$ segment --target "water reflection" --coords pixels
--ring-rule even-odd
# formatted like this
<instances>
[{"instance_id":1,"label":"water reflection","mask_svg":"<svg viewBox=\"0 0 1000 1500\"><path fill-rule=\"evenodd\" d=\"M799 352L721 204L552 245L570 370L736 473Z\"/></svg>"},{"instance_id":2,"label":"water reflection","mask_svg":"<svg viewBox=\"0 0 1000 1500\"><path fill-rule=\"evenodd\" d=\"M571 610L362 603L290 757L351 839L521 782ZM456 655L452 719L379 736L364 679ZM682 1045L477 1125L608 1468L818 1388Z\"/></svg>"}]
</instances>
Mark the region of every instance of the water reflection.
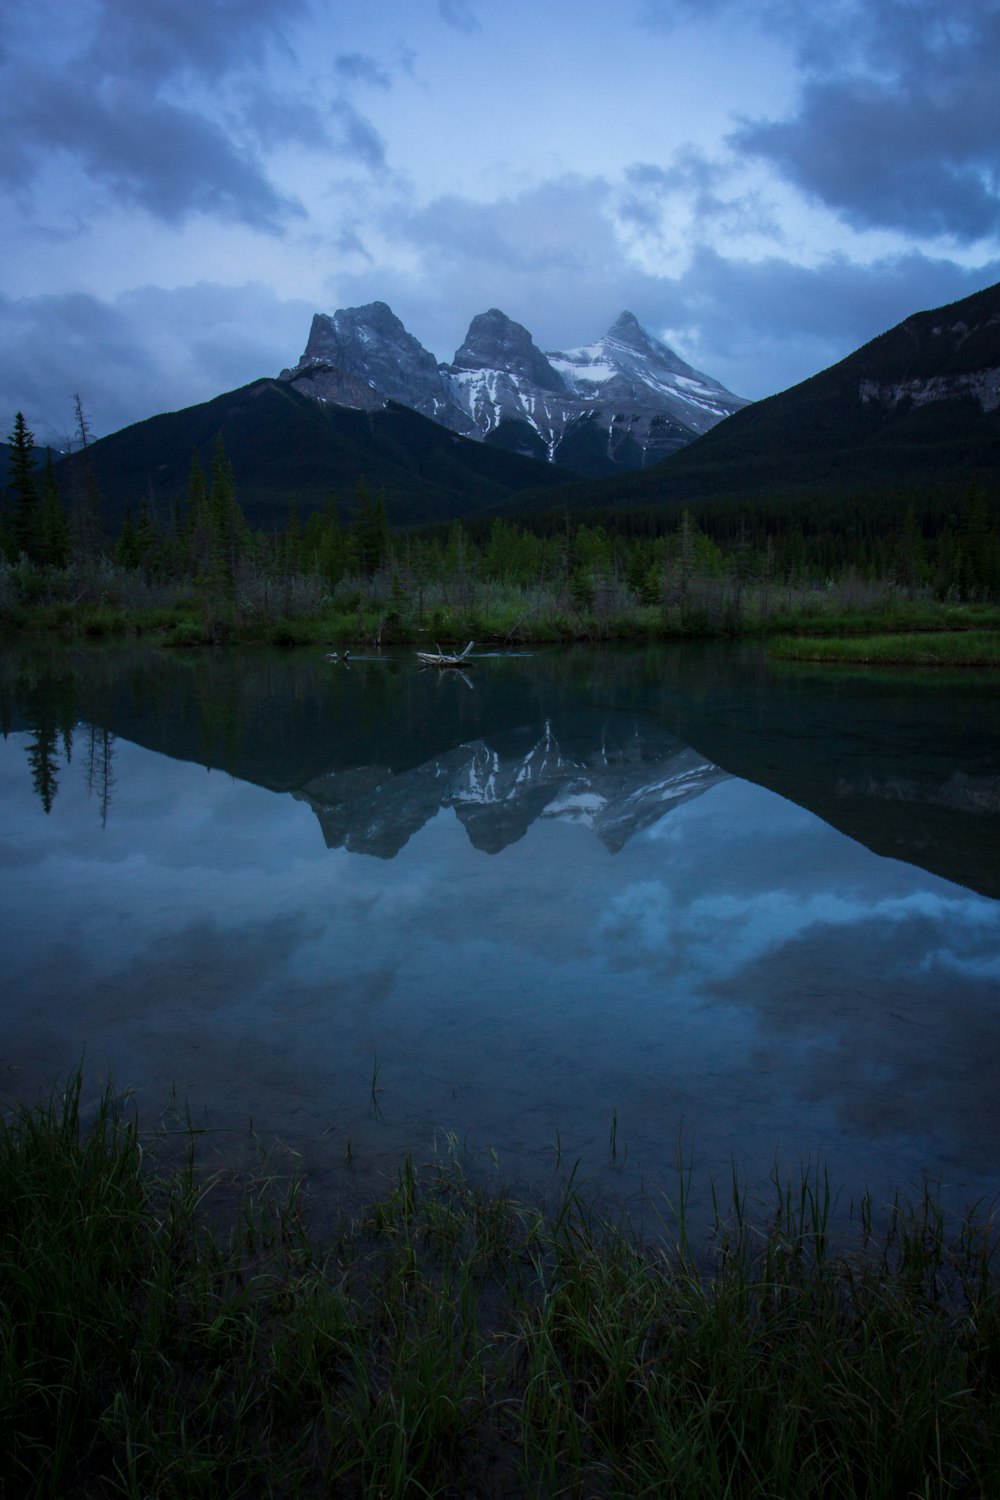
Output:
<instances>
[{"instance_id":1,"label":"water reflection","mask_svg":"<svg viewBox=\"0 0 1000 1500\"><path fill-rule=\"evenodd\" d=\"M998 904L932 872L960 865L968 887L996 888L996 804L979 790L997 775L996 710L971 682L967 699L913 689L884 696L815 679L773 680L756 658L733 652L566 654L477 664L475 690L416 672L405 657L332 671L302 657L172 657L127 650L43 657L21 652L0 663L7 741L0 756L4 929L0 1042L10 1079L34 1087L87 1054L154 1104L176 1083L217 1125L253 1119L301 1147L317 1180L344 1185L344 1141L352 1139L352 1181L447 1131L499 1150L508 1174L534 1188L551 1180L556 1150L606 1192L630 1198L668 1182L679 1137L690 1143L699 1165L724 1174L731 1155L765 1181L776 1150L788 1161L820 1152L850 1189L940 1172L957 1199L994 1188L1000 1121L993 1085L1000 1046ZM31 789L29 754L42 726L59 757L57 800ZM908 862L876 856L906 829ZM370 1078L379 1060L382 1119L371 1113ZM608 1127L617 1117L619 1154L609 1160ZM906 797L870 795L893 778Z\"/></svg>"},{"instance_id":2,"label":"water reflection","mask_svg":"<svg viewBox=\"0 0 1000 1500\"><path fill-rule=\"evenodd\" d=\"M395 774L385 767L367 766L314 778L299 792L317 814L327 845L387 858L396 855L416 831L445 808L453 809L475 848L493 855L521 838L538 818L560 818L592 830L611 852L621 848L630 837L662 816L669 805L681 803L715 786L726 774L672 737L638 721L605 714L588 725L586 716L576 715L565 739L547 719L539 732L532 727L457 746L420 766Z\"/></svg>"}]
</instances>

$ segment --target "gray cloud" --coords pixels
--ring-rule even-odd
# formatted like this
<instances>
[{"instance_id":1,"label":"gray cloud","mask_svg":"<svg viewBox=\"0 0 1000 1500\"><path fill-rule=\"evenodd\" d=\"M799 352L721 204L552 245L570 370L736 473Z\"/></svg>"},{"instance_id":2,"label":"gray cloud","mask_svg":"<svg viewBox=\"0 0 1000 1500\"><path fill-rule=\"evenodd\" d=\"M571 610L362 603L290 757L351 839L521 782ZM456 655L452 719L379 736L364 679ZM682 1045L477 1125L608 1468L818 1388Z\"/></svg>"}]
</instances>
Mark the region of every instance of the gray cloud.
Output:
<instances>
[{"instance_id":1,"label":"gray cloud","mask_svg":"<svg viewBox=\"0 0 1000 1500\"><path fill-rule=\"evenodd\" d=\"M416 212L393 214L391 229L418 257L418 270L392 273L376 262L331 284L332 304L323 311L376 299L387 300L413 334L441 358L450 359L474 314L496 305L527 327L543 349L583 344L603 333L627 306L652 333L667 334L682 356L741 395L757 399L794 384L837 361L912 312L957 300L1000 278L1000 259L972 270L915 252L863 264L834 255L811 267L779 254L753 261L710 248L707 237L694 239L686 269L671 276L638 266L625 253L607 213L615 195L604 181L567 175L515 196L484 205L450 195ZM694 175L706 194L700 231L750 209L721 195L725 180L711 165L684 160L679 169L637 164L628 173L629 187L657 233L660 197L677 186L676 173Z\"/></svg>"},{"instance_id":2,"label":"gray cloud","mask_svg":"<svg viewBox=\"0 0 1000 1500\"><path fill-rule=\"evenodd\" d=\"M785 41L794 53L803 79L797 107L784 120L743 120L730 139L735 149L767 160L794 185L842 215L852 225L970 241L995 233L1000 223L1000 147L996 127L996 60L1000 52L1000 7L993 0L909 0L831 0L821 8L783 0L762 0L752 11L731 0L672 0L644 6L646 22L665 27L696 15L732 13Z\"/></svg>"},{"instance_id":3,"label":"gray cloud","mask_svg":"<svg viewBox=\"0 0 1000 1500\"><path fill-rule=\"evenodd\" d=\"M913 312L955 301L1000 279L1000 260L969 270L947 259L933 259L914 252L865 265L837 255L809 268L777 256L757 261L730 259L709 248L701 247L682 276L659 284L659 320L683 343L685 356L741 394L757 398L793 384L834 363Z\"/></svg>"},{"instance_id":4,"label":"gray cloud","mask_svg":"<svg viewBox=\"0 0 1000 1500\"><path fill-rule=\"evenodd\" d=\"M813 83L804 89L798 113L789 121L745 123L731 138L737 148L768 159L792 182L839 212L856 228L885 227L916 234L951 236L959 240L974 240L994 233L1000 223L1000 199L996 190L1000 151L995 141L980 138L988 113L982 100L983 80L974 79L944 99L934 97L934 88L903 87L898 93L865 79Z\"/></svg>"},{"instance_id":5,"label":"gray cloud","mask_svg":"<svg viewBox=\"0 0 1000 1500\"><path fill-rule=\"evenodd\" d=\"M388 302L416 336L441 358L451 359L473 315L496 305L527 326L543 348L583 341L606 329L622 309L622 295L653 285L653 278L623 262L621 246L605 211L611 190L601 180L567 176L515 196L485 204L450 195L409 213L397 206L382 228L397 242L405 243L418 259L418 271L393 272L375 263L350 275L340 274L331 284L331 295L340 306L380 299Z\"/></svg>"},{"instance_id":6,"label":"gray cloud","mask_svg":"<svg viewBox=\"0 0 1000 1500\"><path fill-rule=\"evenodd\" d=\"M298 66L290 43L294 28L309 12L299 0L115 0L102 0L92 12L78 11L76 42L51 60L37 49L18 57L12 48L0 70L0 178L20 193L21 207L30 207L30 194L43 169L78 169L105 194L95 210L114 202L137 207L169 224L178 224L193 214L205 214L273 233L306 216L304 206L273 184L257 150L292 141L327 148L378 173L384 167L385 145L366 118L342 96L319 105L265 82L265 70L275 52L292 68ZM353 58L355 78L364 60Z\"/></svg>"},{"instance_id":7,"label":"gray cloud","mask_svg":"<svg viewBox=\"0 0 1000 1500\"><path fill-rule=\"evenodd\" d=\"M604 195L603 185L566 179L526 193L514 199L501 199L485 205L455 196L439 198L425 208L409 214L404 227L408 238L414 243L451 258L458 256L496 265L521 274L579 271L593 252L574 232L574 226L589 220Z\"/></svg>"},{"instance_id":8,"label":"gray cloud","mask_svg":"<svg viewBox=\"0 0 1000 1500\"><path fill-rule=\"evenodd\" d=\"M281 299L257 283L231 287L201 283L174 290L144 287L108 302L86 294L65 294L13 300L0 296L0 427L8 431L15 411L22 409L38 441L61 447L65 433L73 428L73 393L79 390L97 437L164 410L182 408L277 371L295 360L304 344L313 310L311 304Z\"/></svg>"},{"instance_id":9,"label":"gray cloud","mask_svg":"<svg viewBox=\"0 0 1000 1500\"><path fill-rule=\"evenodd\" d=\"M458 30L466 32L473 32L481 30L481 24L472 7L472 0L438 0L438 11L443 20L449 25Z\"/></svg>"},{"instance_id":10,"label":"gray cloud","mask_svg":"<svg viewBox=\"0 0 1000 1500\"><path fill-rule=\"evenodd\" d=\"M358 53L339 54L334 60L334 72L345 81L358 82L385 90L391 86L391 78L370 56Z\"/></svg>"},{"instance_id":11,"label":"gray cloud","mask_svg":"<svg viewBox=\"0 0 1000 1500\"><path fill-rule=\"evenodd\" d=\"M252 138L265 150L290 144L311 148L333 146L330 128L329 110L322 105L303 98L297 93L280 91L264 85L252 85L243 90L242 101L243 128L248 139Z\"/></svg>"},{"instance_id":12,"label":"gray cloud","mask_svg":"<svg viewBox=\"0 0 1000 1500\"><path fill-rule=\"evenodd\" d=\"M65 79L60 90L24 91L18 105L22 136L44 151L61 150L75 157L91 179L104 184L121 203L137 205L160 219L175 223L191 212L207 213L274 231L291 215L303 215L301 206L277 192L248 150L235 145L213 120L121 82L106 85L100 93Z\"/></svg>"},{"instance_id":13,"label":"gray cloud","mask_svg":"<svg viewBox=\"0 0 1000 1500\"><path fill-rule=\"evenodd\" d=\"M83 61L91 78L109 74L143 79L154 86L170 77L195 75L215 81L244 63L258 69L263 54L276 50L289 53L288 30L309 14L303 0L100 0L95 31Z\"/></svg>"},{"instance_id":14,"label":"gray cloud","mask_svg":"<svg viewBox=\"0 0 1000 1500\"><path fill-rule=\"evenodd\" d=\"M750 232L765 233L773 240L780 240L780 231L774 216L756 193L728 192L727 187L736 174L732 164L724 164L691 147L684 147L668 166L643 162L635 163L625 169L627 195L619 207L620 215L643 232L658 237L663 229L669 229L670 201L674 195L680 195L691 218L694 234L699 237L708 231L729 236Z\"/></svg>"},{"instance_id":15,"label":"gray cloud","mask_svg":"<svg viewBox=\"0 0 1000 1500\"><path fill-rule=\"evenodd\" d=\"M373 172L382 172L386 166L386 151L385 142L368 120L347 101L339 100L329 106L335 144L343 154L360 162Z\"/></svg>"}]
</instances>

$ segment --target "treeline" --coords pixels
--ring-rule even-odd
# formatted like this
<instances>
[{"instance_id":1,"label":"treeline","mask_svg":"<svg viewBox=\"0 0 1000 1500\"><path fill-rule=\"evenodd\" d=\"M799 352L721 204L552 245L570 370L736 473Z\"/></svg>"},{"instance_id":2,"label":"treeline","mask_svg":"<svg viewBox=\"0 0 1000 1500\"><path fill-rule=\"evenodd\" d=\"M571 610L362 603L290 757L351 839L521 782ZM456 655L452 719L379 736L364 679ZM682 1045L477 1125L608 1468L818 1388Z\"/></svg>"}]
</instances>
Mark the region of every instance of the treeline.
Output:
<instances>
[{"instance_id":1,"label":"treeline","mask_svg":"<svg viewBox=\"0 0 1000 1500\"><path fill-rule=\"evenodd\" d=\"M615 555L648 551L659 561L678 552L682 528L689 524L705 542L701 554L714 574L735 569L757 578L769 576L786 581L824 581L850 572L871 581L884 580L958 599L996 598L1000 589L1000 496L972 481L962 494L943 492L914 498L890 492L731 502L719 501L700 504L580 511L571 516L572 535L606 537ZM558 543L566 537L567 514L548 513L512 518L515 525ZM486 546L495 524L485 519L467 523L474 542Z\"/></svg>"},{"instance_id":2,"label":"treeline","mask_svg":"<svg viewBox=\"0 0 1000 1500\"><path fill-rule=\"evenodd\" d=\"M548 615L586 637L635 612L660 611L666 624L736 630L749 615L766 613L778 591L829 589L850 583L855 600L864 586L942 601L985 603L1000 600L1000 507L995 496L972 483L963 495L905 501L882 495L731 504L477 518L417 530L390 532L384 495L374 496L362 480L347 504L332 494L325 508L302 517L293 503L283 528L255 529L244 512L220 439L207 473L195 451L185 492L164 516L144 497L126 510L118 535L108 536L101 523L102 502L88 459L89 431L77 400L79 448L69 469L72 494L62 496L51 456L39 465L31 435L20 412L11 433L6 504L0 524L0 547L19 598L58 597L53 575L98 564L117 570L118 583L104 589L104 603L136 601L139 585L161 598L193 596L218 622L210 637L219 639L225 617L272 619L317 612L327 603L360 613L371 609L393 627L437 625L495 608L506 589L505 618Z\"/></svg>"}]
</instances>

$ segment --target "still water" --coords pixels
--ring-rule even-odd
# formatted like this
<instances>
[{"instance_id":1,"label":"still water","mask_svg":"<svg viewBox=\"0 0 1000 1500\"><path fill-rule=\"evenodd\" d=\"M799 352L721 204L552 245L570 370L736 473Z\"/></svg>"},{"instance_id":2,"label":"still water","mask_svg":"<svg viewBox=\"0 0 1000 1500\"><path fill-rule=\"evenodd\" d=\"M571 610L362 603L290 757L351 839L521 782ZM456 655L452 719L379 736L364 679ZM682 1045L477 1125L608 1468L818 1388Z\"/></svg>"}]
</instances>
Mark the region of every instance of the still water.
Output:
<instances>
[{"instance_id":1,"label":"still water","mask_svg":"<svg viewBox=\"0 0 1000 1500\"><path fill-rule=\"evenodd\" d=\"M844 1198L914 1187L926 1172L954 1207L1000 1190L1000 702L997 681L977 676L864 676L769 666L756 648L691 646L482 655L466 674L420 671L410 651L334 666L317 653L204 653L21 646L0 655L3 943L0 947L0 1092L31 1099L83 1059L91 1091L105 1075L136 1095L144 1121L181 1102L224 1162L258 1139L295 1152L322 1201L353 1201L411 1151L419 1158L459 1150L472 1171L549 1199L573 1168L587 1193L645 1218L677 1190L677 1156L693 1168L696 1197L735 1168L754 1193L804 1164L824 1163Z\"/></svg>"}]
</instances>

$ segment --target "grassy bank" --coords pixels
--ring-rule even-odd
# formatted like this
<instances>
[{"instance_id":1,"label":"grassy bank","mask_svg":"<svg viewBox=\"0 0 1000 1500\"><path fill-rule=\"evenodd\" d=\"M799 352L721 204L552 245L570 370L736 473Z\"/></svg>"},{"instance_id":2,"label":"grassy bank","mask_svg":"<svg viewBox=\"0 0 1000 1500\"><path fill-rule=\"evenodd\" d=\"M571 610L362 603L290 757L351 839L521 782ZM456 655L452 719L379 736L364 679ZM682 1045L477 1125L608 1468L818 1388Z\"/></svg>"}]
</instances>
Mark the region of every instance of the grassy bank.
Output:
<instances>
[{"instance_id":1,"label":"grassy bank","mask_svg":"<svg viewBox=\"0 0 1000 1500\"><path fill-rule=\"evenodd\" d=\"M1000 629L1000 605L937 600L893 585L850 577L821 587L804 582L737 584L730 578L694 577L654 599L618 580L584 590L563 579L521 584L465 575L405 589L391 572L346 578L330 588L314 575L247 579L228 596L189 581L153 582L137 571L104 561L67 569L0 566L0 632L79 640L139 636L171 648L226 644L385 646L473 640L501 645L794 635L809 636Z\"/></svg>"},{"instance_id":2,"label":"grassy bank","mask_svg":"<svg viewBox=\"0 0 1000 1500\"><path fill-rule=\"evenodd\" d=\"M1000 667L1000 630L963 630L873 634L860 636L780 637L772 641L769 653L777 658L835 663L856 663L876 666L977 667Z\"/></svg>"},{"instance_id":3,"label":"grassy bank","mask_svg":"<svg viewBox=\"0 0 1000 1500\"><path fill-rule=\"evenodd\" d=\"M192 1165L157 1167L158 1142L117 1116L108 1093L88 1130L81 1126L77 1084L45 1110L16 1109L0 1129L0 1297L4 1310L0 1372L5 1493L26 1497L477 1496L824 1497L990 1496L1000 1493L1000 1287L993 1220L986 1214L948 1229L932 1201L889 1208L880 1227L870 1203L861 1203L853 1246L835 1250L828 1236L828 1199L821 1181L777 1190L769 1222L752 1222L739 1192L718 1219L711 1247L687 1244L682 1206L665 1245L640 1245L623 1228L598 1223L570 1189L554 1217L469 1185L453 1162L417 1172L407 1159L391 1189L324 1246L309 1240L300 1193L251 1182L224 1215L212 1206L222 1187Z\"/></svg>"}]
</instances>

